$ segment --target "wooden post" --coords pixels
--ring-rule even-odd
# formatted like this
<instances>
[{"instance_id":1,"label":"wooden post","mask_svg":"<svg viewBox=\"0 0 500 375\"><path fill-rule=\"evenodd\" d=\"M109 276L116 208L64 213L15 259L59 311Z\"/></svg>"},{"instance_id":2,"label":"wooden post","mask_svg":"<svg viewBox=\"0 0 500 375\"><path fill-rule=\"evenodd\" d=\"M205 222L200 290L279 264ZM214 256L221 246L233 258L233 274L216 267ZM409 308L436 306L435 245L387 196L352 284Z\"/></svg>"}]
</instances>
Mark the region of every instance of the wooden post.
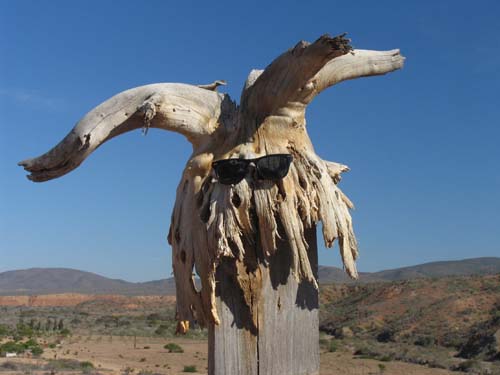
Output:
<instances>
[{"instance_id":1,"label":"wooden post","mask_svg":"<svg viewBox=\"0 0 500 375\"><path fill-rule=\"evenodd\" d=\"M246 303L242 291L234 281L234 265L228 260L218 267L216 278L217 283L216 292L220 325L209 325L209 375L255 375L259 374L274 375L306 375L319 374L319 343L318 290L310 283L305 281L299 282L289 271L292 260L292 254L287 241L280 241L279 247L268 267L261 265L255 272L260 274L261 282L260 298L252 302L250 309ZM310 228L306 233L309 246L308 255L317 277L317 251L316 228ZM247 273L246 277L258 287L259 282L255 282L256 276ZM259 248L254 252L259 256Z\"/></svg>"}]
</instances>

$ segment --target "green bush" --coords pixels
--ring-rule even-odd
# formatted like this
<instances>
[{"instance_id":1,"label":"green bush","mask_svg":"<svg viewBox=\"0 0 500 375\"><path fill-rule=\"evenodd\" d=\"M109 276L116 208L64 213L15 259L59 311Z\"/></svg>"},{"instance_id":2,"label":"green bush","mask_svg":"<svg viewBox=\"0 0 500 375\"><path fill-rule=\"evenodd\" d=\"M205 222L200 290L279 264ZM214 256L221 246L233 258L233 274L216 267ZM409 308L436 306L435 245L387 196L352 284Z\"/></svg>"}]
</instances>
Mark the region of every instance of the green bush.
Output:
<instances>
[{"instance_id":1,"label":"green bush","mask_svg":"<svg viewBox=\"0 0 500 375\"><path fill-rule=\"evenodd\" d=\"M71 335L71 331L67 328L64 328L60 330L60 334L64 336L69 336Z\"/></svg>"},{"instance_id":2,"label":"green bush","mask_svg":"<svg viewBox=\"0 0 500 375\"><path fill-rule=\"evenodd\" d=\"M428 347L434 345L436 340L435 339L434 337L430 336L418 336L414 342L414 345L422 346L424 347Z\"/></svg>"},{"instance_id":3,"label":"green bush","mask_svg":"<svg viewBox=\"0 0 500 375\"><path fill-rule=\"evenodd\" d=\"M0 337L7 336L10 334L10 331L8 327L2 324L0 324Z\"/></svg>"},{"instance_id":4,"label":"green bush","mask_svg":"<svg viewBox=\"0 0 500 375\"><path fill-rule=\"evenodd\" d=\"M25 345L24 344L13 341L10 341L0 345L0 352L1 354L8 353L18 353L16 354L23 353L26 349Z\"/></svg>"},{"instance_id":5,"label":"green bush","mask_svg":"<svg viewBox=\"0 0 500 375\"><path fill-rule=\"evenodd\" d=\"M329 343L328 350L330 352L336 352L338 348L338 344L336 340L332 339L332 341L331 339Z\"/></svg>"},{"instance_id":6,"label":"green bush","mask_svg":"<svg viewBox=\"0 0 500 375\"><path fill-rule=\"evenodd\" d=\"M42 354L43 354L43 350L40 346L36 346L31 348L31 352L33 356L38 357Z\"/></svg>"},{"instance_id":7,"label":"green bush","mask_svg":"<svg viewBox=\"0 0 500 375\"><path fill-rule=\"evenodd\" d=\"M183 372L189 373L193 373L197 372L197 370L196 366L192 365L188 365L190 366L184 366Z\"/></svg>"},{"instance_id":8,"label":"green bush","mask_svg":"<svg viewBox=\"0 0 500 375\"><path fill-rule=\"evenodd\" d=\"M168 353L183 353L184 351L182 347L177 344L173 343L169 343L164 346L164 349L166 349L170 352Z\"/></svg>"},{"instance_id":9,"label":"green bush","mask_svg":"<svg viewBox=\"0 0 500 375\"><path fill-rule=\"evenodd\" d=\"M23 353L28 350L31 351L34 356L40 356L43 352L42 348L39 345L37 341L33 339L29 339L28 341L24 342L9 341L0 346L0 353L3 355L8 352L12 353L13 352L18 354Z\"/></svg>"},{"instance_id":10,"label":"green bush","mask_svg":"<svg viewBox=\"0 0 500 375\"><path fill-rule=\"evenodd\" d=\"M16 328L16 335L20 337L28 337L33 336L34 332L33 329L26 325L20 324L18 324Z\"/></svg>"},{"instance_id":11,"label":"green bush","mask_svg":"<svg viewBox=\"0 0 500 375\"><path fill-rule=\"evenodd\" d=\"M82 361L84 362L80 362L80 368L85 369L93 369L94 367L93 363L92 363L88 361Z\"/></svg>"}]
</instances>

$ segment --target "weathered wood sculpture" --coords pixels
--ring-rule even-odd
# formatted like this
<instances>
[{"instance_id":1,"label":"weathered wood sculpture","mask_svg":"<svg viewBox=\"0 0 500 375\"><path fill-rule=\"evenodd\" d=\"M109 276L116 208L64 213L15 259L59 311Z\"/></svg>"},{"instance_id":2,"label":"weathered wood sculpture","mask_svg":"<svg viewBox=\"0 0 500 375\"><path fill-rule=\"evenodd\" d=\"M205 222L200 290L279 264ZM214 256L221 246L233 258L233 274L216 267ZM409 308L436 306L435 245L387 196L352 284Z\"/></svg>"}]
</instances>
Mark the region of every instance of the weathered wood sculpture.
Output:
<instances>
[{"instance_id":1,"label":"weathered wood sculpture","mask_svg":"<svg viewBox=\"0 0 500 375\"><path fill-rule=\"evenodd\" d=\"M314 97L327 88L345 80L388 73L402 67L404 60L398 50L384 51L353 50L344 36L332 37L325 35L313 43L301 42L277 58L264 70L253 70L247 79L239 106L226 95L215 91L224 81L199 86L169 83L152 84L122 92L90 111L58 145L44 155L20 163L30 174L29 179L39 182L62 176L79 166L87 156L106 141L125 132L140 128L146 132L150 127L180 132L193 144L193 152L185 168L178 189L168 238L173 250L173 265L177 291L177 315L180 332L187 330L191 321L209 327L209 374L313 374L319 372L316 224L321 221L325 245L330 248L337 238L345 268L350 277L357 277L355 262L358 252L349 210L353 205L337 186L341 173L349 169L344 165L323 160L316 154L306 131L305 110ZM212 168L213 161L234 158L248 159L271 154L291 154L293 158L288 174L278 181L255 178L257 172L251 168L243 180L233 185L220 184ZM197 290L193 277L193 268L201 279L201 289Z\"/></svg>"}]
</instances>

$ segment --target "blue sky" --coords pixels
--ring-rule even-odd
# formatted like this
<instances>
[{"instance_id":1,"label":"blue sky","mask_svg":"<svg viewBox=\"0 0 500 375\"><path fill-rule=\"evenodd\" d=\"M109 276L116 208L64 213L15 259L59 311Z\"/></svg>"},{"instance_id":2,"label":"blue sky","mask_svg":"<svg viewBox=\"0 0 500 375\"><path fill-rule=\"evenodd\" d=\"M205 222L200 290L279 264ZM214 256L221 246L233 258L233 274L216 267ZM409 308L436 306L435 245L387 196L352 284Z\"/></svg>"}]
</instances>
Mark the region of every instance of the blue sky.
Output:
<instances>
[{"instance_id":1,"label":"blue sky","mask_svg":"<svg viewBox=\"0 0 500 375\"><path fill-rule=\"evenodd\" d=\"M177 181L190 153L190 144L177 134L152 130L145 138L138 130L115 139L96 151L81 167L62 178L37 185L27 180L17 161L41 154L57 143L87 111L119 91L154 82L206 83L225 78L230 84L223 89L236 99L251 68L264 68L272 59L302 39L312 41L324 33L338 34L347 31L355 48L385 50L399 47L407 58L405 68L389 75L345 82L321 94L308 108L308 130L320 157L349 165L352 171L345 175L340 187L358 206L353 215L361 253L358 265L363 272L441 260L500 255L500 155L499 140L500 44L499 1L430 1L282 2L186 1L11 1L1 0L0 9L0 271L32 267L71 267L138 282L171 276L171 252L166 240ZM339 249L324 249L320 243L320 264L340 266Z\"/></svg>"}]
</instances>

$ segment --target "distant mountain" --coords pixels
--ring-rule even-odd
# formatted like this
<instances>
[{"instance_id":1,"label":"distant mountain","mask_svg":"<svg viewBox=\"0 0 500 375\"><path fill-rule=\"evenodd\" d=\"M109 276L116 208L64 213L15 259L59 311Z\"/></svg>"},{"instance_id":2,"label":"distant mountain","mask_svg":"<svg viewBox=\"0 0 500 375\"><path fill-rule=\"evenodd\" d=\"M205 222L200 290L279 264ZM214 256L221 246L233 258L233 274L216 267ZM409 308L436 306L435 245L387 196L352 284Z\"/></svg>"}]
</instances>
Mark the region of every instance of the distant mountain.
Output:
<instances>
[{"instance_id":1,"label":"distant mountain","mask_svg":"<svg viewBox=\"0 0 500 375\"><path fill-rule=\"evenodd\" d=\"M175 295L175 283L172 278L140 283L133 283L118 279L111 279L93 273L71 269L59 268L31 268L33 269L9 271L0 273L0 295L25 295L67 293L100 294L145 295Z\"/></svg>"},{"instance_id":2,"label":"distant mountain","mask_svg":"<svg viewBox=\"0 0 500 375\"><path fill-rule=\"evenodd\" d=\"M382 281L387 281L408 280L420 278L438 278L448 276L483 275L500 273L500 258L494 257L483 257L453 261L445 261L433 262L412 266L369 273L360 272L359 282L364 283ZM319 282L323 284L332 283L351 283L355 282L349 278L342 269L335 267L319 266Z\"/></svg>"},{"instance_id":3,"label":"distant mountain","mask_svg":"<svg viewBox=\"0 0 500 375\"><path fill-rule=\"evenodd\" d=\"M175 295L175 282L172 278L140 283L133 283L118 279L111 279L90 272L61 268L31 268L33 269L9 271L0 273L0 295L6 296L11 295L33 295L67 293L96 294L108 294L134 296L141 295ZM434 262L408 267L369 273L360 273L359 283L364 283L383 281L392 281L422 278L437 278L447 276L482 275L500 273L500 258L492 257L488 258L478 258L455 261ZM335 267L319 266L319 280L321 284L334 283L353 283L342 269Z\"/></svg>"}]
</instances>

